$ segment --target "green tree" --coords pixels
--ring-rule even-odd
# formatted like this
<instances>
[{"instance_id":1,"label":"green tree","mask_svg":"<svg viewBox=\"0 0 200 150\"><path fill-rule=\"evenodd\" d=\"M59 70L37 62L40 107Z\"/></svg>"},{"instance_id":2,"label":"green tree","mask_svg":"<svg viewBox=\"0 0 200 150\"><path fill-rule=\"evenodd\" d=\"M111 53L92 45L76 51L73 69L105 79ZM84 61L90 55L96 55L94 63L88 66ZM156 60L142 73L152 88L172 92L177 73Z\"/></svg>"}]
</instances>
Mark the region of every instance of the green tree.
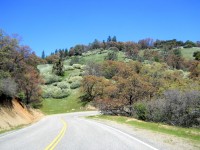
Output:
<instances>
[{"instance_id":1,"label":"green tree","mask_svg":"<svg viewBox=\"0 0 200 150\"><path fill-rule=\"evenodd\" d=\"M197 51L193 53L193 57L195 57L195 61L196 60L200 61L200 51Z\"/></svg>"},{"instance_id":2,"label":"green tree","mask_svg":"<svg viewBox=\"0 0 200 150\"><path fill-rule=\"evenodd\" d=\"M118 56L117 52L113 51L111 53L110 51L106 57L105 55L105 60L110 60L115 61L113 60L118 60Z\"/></svg>"},{"instance_id":3,"label":"green tree","mask_svg":"<svg viewBox=\"0 0 200 150\"><path fill-rule=\"evenodd\" d=\"M117 42L117 40L116 36L113 36L112 40L110 41L114 42Z\"/></svg>"},{"instance_id":4,"label":"green tree","mask_svg":"<svg viewBox=\"0 0 200 150\"><path fill-rule=\"evenodd\" d=\"M112 40L111 36L108 36L107 41L107 42L111 42Z\"/></svg>"},{"instance_id":5,"label":"green tree","mask_svg":"<svg viewBox=\"0 0 200 150\"><path fill-rule=\"evenodd\" d=\"M42 53L42 57L40 58L45 59L45 53L43 49Z\"/></svg>"},{"instance_id":6,"label":"green tree","mask_svg":"<svg viewBox=\"0 0 200 150\"><path fill-rule=\"evenodd\" d=\"M59 76L64 76L64 69L63 62L61 58L59 58L59 60L53 65L52 72Z\"/></svg>"}]
</instances>

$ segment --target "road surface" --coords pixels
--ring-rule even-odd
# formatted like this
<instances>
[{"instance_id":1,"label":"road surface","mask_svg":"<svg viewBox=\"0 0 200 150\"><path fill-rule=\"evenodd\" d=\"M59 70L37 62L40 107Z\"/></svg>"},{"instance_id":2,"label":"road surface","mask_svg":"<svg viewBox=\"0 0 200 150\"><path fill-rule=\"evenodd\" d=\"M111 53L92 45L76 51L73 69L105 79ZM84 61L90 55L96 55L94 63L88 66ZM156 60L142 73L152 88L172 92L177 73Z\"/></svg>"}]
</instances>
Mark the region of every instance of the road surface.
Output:
<instances>
[{"instance_id":1,"label":"road surface","mask_svg":"<svg viewBox=\"0 0 200 150\"><path fill-rule=\"evenodd\" d=\"M124 132L117 129L101 123L88 119L84 118L84 116L95 115L99 112L79 112L77 113L70 113L66 114L54 115L46 117L40 121L30 126L20 130L0 135L0 150L61 150L158 150L154 147Z\"/></svg>"}]
</instances>

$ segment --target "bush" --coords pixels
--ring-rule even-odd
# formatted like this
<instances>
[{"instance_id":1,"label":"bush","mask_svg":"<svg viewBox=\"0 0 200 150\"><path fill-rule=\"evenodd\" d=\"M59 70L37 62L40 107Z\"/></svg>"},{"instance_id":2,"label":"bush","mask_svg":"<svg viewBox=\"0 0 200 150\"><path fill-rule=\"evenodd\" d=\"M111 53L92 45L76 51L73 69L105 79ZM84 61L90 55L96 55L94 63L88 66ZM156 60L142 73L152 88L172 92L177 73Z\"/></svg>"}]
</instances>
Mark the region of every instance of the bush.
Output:
<instances>
[{"instance_id":1,"label":"bush","mask_svg":"<svg viewBox=\"0 0 200 150\"><path fill-rule=\"evenodd\" d=\"M76 82L77 81L81 81L83 78L80 76L76 76L72 77L69 77L71 78L67 81L70 83Z\"/></svg>"},{"instance_id":2,"label":"bush","mask_svg":"<svg viewBox=\"0 0 200 150\"><path fill-rule=\"evenodd\" d=\"M116 47L111 47L107 50L110 50L118 52L120 50Z\"/></svg>"},{"instance_id":3,"label":"bush","mask_svg":"<svg viewBox=\"0 0 200 150\"><path fill-rule=\"evenodd\" d=\"M66 71L70 70L74 70L74 67L70 66L64 66L64 70Z\"/></svg>"},{"instance_id":4,"label":"bush","mask_svg":"<svg viewBox=\"0 0 200 150\"><path fill-rule=\"evenodd\" d=\"M80 58L77 56L75 56L71 58L70 65L72 66L74 64L79 64L80 62Z\"/></svg>"},{"instance_id":5,"label":"bush","mask_svg":"<svg viewBox=\"0 0 200 150\"><path fill-rule=\"evenodd\" d=\"M147 120L157 122L164 122L171 125L176 125L185 127L189 127L196 126L194 127L200 126L200 120L199 122L200 114L200 100L199 102L200 96L200 92L198 91L188 91L184 93L179 92L181 91L173 90L169 90L171 91L166 91L164 94L164 98L148 102L147 107L147 114L148 112Z\"/></svg>"},{"instance_id":6,"label":"bush","mask_svg":"<svg viewBox=\"0 0 200 150\"><path fill-rule=\"evenodd\" d=\"M17 89L17 85L13 79L9 78L3 78L5 79L0 79L0 96L3 95L10 97L14 97L16 94Z\"/></svg>"},{"instance_id":7,"label":"bush","mask_svg":"<svg viewBox=\"0 0 200 150\"><path fill-rule=\"evenodd\" d=\"M73 64L72 67L77 69L81 69L82 65L80 64Z\"/></svg>"},{"instance_id":8,"label":"bush","mask_svg":"<svg viewBox=\"0 0 200 150\"><path fill-rule=\"evenodd\" d=\"M71 89L75 89L80 87L81 86L81 82L80 81L76 81L74 82L70 85L70 86Z\"/></svg>"},{"instance_id":9,"label":"bush","mask_svg":"<svg viewBox=\"0 0 200 150\"><path fill-rule=\"evenodd\" d=\"M58 81L57 86L62 89L66 89L69 88L69 84L65 81L61 82L59 82Z\"/></svg>"},{"instance_id":10,"label":"bush","mask_svg":"<svg viewBox=\"0 0 200 150\"><path fill-rule=\"evenodd\" d=\"M142 120L146 120L147 112L147 110L145 104L140 102L141 103L138 103L134 104L134 111L136 114L138 119Z\"/></svg>"},{"instance_id":11,"label":"bush","mask_svg":"<svg viewBox=\"0 0 200 150\"><path fill-rule=\"evenodd\" d=\"M49 86L45 85L43 87L42 85L43 92L42 97L45 98L49 98L53 97L54 98L62 98L66 97L70 95L70 89L62 89L56 86L48 85Z\"/></svg>"},{"instance_id":12,"label":"bush","mask_svg":"<svg viewBox=\"0 0 200 150\"><path fill-rule=\"evenodd\" d=\"M193 53L193 57L195 57L195 61L196 60L200 61L200 51L197 51Z\"/></svg>"},{"instance_id":13,"label":"bush","mask_svg":"<svg viewBox=\"0 0 200 150\"><path fill-rule=\"evenodd\" d=\"M52 97L54 98L61 99L59 98L64 98L70 95L70 90L68 89L61 89L60 88L56 89L54 92L53 90Z\"/></svg>"},{"instance_id":14,"label":"bush","mask_svg":"<svg viewBox=\"0 0 200 150\"><path fill-rule=\"evenodd\" d=\"M63 79L56 75L47 74L43 74L44 78L45 84L51 84L55 82L58 82L62 80Z\"/></svg>"},{"instance_id":15,"label":"bush","mask_svg":"<svg viewBox=\"0 0 200 150\"><path fill-rule=\"evenodd\" d=\"M117 60L118 60L118 56L117 52L113 51L111 53L110 51L106 57L105 55L105 60L114 60L112 61Z\"/></svg>"}]
</instances>

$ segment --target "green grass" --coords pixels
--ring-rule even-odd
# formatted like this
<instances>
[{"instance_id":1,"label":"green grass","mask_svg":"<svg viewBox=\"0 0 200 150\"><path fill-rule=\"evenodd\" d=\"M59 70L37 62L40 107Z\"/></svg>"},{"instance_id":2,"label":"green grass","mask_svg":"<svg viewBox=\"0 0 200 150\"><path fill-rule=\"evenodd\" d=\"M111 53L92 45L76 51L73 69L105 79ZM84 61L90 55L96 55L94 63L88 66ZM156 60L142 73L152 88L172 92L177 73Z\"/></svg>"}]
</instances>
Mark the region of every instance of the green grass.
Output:
<instances>
[{"instance_id":1,"label":"green grass","mask_svg":"<svg viewBox=\"0 0 200 150\"><path fill-rule=\"evenodd\" d=\"M199 51L200 51L200 48L195 48L197 47L193 48L187 48L181 49L181 50L183 57L189 60L193 60L194 59L193 54L194 52Z\"/></svg>"},{"instance_id":2,"label":"green grass","mask_svg":"<svg viewBox=\"0 0 200 150\"><path fill-rule=\"evenodd\" d=\"M70 112L83 111L85 110L83 106L81 105L83 105L79 98L80 96L80 94L79 89L74 89L76 90L72 90L72 92L70 96L66 98L60 99L56 99L50 98L43 100L43 105L41 109L45 114L56 114Z\"/></svg>"},{"instance_id":3,"label":"green grass","mask_svg":"<svg viewBox=\"0 0 200 150\"><path fill-rule=\"evenodd\" d=\"M188 60L194 60L193 53L197 51L200 51L200 48L196 47L192 48L185 48L181 49L181 51L183 58L184 58ZM144 50L140 50L139 53L140 56L143 56L144 52ZM153 49L151 50L158 51L162 51L159 49Z\"/></svg>"},{"instance_id":4,"label":"green grass","mask_svg":"<svg viewBox=\"0 0 200 150\"><path fill-rule=\"evenodd\" d=\"M87 62L94 61L100 63L104 61L105 60L105 56L107 56L109 51L108 49L106 53L99 54L95 54L87 56L81 57L81 64L87 64ZM124 52L119 51L118 54L118 59L119 61L123 61L125 57L125 56Z\"/></svg>"},{"instance_id":5,"label":"green grass","mask_svg":"<svg viewBox=\"0 0 200 150\"><path fill-rule=\"evenodd\" d=\"M120 116L113 116L103 115L99 115L97 116L91 116L87 118L96 119L101 119L115 121L115 122L130 125L139 128L145 129L153 131L167 134L172 135L179 137L188 139L200 142L200 129L192 128L184 128L171 126L158 123L155 123L140 121L132 118Z\"/></svg>"}]
</instances>

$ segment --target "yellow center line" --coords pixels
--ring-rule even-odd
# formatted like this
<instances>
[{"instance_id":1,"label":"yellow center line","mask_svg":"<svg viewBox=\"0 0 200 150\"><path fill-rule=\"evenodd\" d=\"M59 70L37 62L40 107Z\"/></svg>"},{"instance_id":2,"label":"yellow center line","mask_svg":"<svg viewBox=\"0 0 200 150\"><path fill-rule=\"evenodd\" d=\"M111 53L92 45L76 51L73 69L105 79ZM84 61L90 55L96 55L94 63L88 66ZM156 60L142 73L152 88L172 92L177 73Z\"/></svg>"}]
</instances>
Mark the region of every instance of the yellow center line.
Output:
<instances>
[{"instance_id":1,"label":"yellow center line","mask_svg":"<svg viewBox=\"0 0 200 150\"><path fill-rule=\"evenodd\" d=\"M53 150L57 145L63 137L66 131L67 127L67 124L66 123L62 118L61 121L63 125L63 127L59 134L55 137L55 139L44 149L47 150Z\"/></svg>"}]
</instances>

